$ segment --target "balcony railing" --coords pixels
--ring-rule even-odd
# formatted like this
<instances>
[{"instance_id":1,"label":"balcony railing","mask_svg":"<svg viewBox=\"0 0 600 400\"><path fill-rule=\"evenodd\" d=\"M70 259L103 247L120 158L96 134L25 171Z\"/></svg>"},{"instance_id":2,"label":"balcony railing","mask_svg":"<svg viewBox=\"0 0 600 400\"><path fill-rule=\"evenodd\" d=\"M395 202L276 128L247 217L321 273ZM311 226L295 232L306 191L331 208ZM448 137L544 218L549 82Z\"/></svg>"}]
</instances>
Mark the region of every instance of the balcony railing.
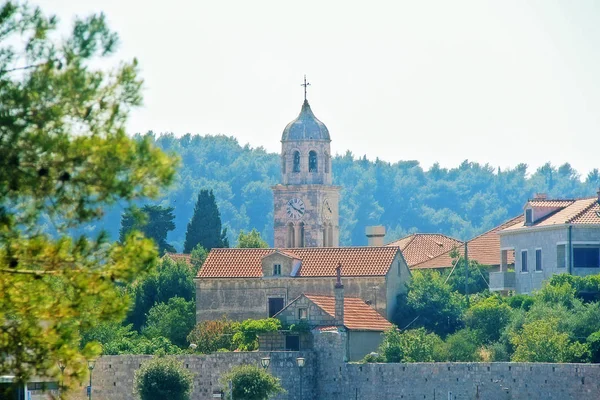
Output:
<instances>
[{"instance_id":1,"label":"balcony railing","mask_svg":"<svg viewBox=\"0 0 600 400\"><path fill-rule=\"evenodd\" d=\"M516 275L514 271L503 271L501 272L495 272L489 274L490 282L490 291L495 291L516 290Z\"/></svg>"}]
</instances>

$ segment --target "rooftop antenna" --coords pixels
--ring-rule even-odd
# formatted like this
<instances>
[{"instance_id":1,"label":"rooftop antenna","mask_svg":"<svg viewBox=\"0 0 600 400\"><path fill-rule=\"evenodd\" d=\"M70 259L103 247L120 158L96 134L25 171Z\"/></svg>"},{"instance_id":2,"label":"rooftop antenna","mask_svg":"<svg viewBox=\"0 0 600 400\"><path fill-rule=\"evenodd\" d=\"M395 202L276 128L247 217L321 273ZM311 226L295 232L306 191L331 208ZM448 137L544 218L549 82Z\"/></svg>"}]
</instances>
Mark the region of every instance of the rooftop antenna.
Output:
<instances>
[{"instance_id":1,"label":"rooftop antenna","mask_svg":"<svg viewBox=\"0 0 600 400\"><path fill-rule=\"evenodd\" d=\"M306 75L304 75L304 83L300 85L304 87L304 96L305 102L307 99L307 87L311 85L311 84L307 82L306 77Z\"/></svg>"}]
</instances>

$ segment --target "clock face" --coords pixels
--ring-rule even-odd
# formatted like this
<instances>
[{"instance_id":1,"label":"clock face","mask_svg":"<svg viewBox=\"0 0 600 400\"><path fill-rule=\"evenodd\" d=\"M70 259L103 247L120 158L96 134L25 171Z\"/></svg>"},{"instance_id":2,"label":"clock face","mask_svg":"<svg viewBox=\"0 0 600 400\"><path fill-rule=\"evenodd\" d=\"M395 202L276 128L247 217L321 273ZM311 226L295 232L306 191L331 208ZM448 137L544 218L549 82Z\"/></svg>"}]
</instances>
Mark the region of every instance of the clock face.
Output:
<instances>
[{"instance_id":1,"label":"clock face","mask_svg":"<svg viewBox=\"0 0 600 400\"><path fill-rule=\"evenodd\" d=\"M305 211L305 206L302 200L296 198L292 198L294 199L289 200L287 204L286 209L288 217L292 218L293 219L298 219L302 217L304 215Z\"/></svg>"},{"instance_id":2,"label":"clock face","mask_svg":"<svg viewBox=\"0 0 600 400\"><path fill-rule=\"evenodd\" d=\"M333 212L328 199L326 198L323 202L322 215L325 220L329 220L332 218Z\"/></svg>"}]
</instances>

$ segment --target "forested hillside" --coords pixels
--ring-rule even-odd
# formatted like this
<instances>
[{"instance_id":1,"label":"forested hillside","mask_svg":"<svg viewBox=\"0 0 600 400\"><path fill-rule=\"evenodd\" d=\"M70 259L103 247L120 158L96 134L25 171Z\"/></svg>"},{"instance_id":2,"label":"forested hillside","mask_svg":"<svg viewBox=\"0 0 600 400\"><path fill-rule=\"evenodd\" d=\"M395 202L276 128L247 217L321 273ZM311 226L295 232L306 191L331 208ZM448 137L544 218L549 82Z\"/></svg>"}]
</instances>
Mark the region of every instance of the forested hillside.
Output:
<instances>
[{"instance_id":1,"label":"forested hillside","mask_svg":"<svg viewBox=\"0 0 600 400\"><path fill-rule=\"evenodd\" d=\"M366 245L364 227L380 223L388 228L387 241L414 232L438 232L464 239L468 239L521 212L525 201L537 192L547 193L549 197L574 197L593 196L600 185L600 174L597 169L582 178L569 164L558 166L546 165L535 171L528 170L526 163L505 170L467 161L452 169L441 168L437 165L426 171L415 161L401 161L394 163L367 160L348 152L333 159L334 184L343 186L341 205L341 245ZM159 201L161 205L175 207L176 228L169 236L169 241L180 251L183 247L186 226L193 213L194 203L200 189L209 188L214 190L223 223L228 229L230 241L233 245L240 229L247 231L255 227L269 243L273 243L272 222L272 193L270 187L279 181L279 156L263 149L240 145L235 138L220 135L214 136L187 135L177 138L171 134L154 135L147 133L161 149L180 155L181 163L175 183ZM117 238L122 208L116 208L107 215L102 226L91 227L92 231L103 228L109 231L113 238Z\"/></svg>"}]
</instances>

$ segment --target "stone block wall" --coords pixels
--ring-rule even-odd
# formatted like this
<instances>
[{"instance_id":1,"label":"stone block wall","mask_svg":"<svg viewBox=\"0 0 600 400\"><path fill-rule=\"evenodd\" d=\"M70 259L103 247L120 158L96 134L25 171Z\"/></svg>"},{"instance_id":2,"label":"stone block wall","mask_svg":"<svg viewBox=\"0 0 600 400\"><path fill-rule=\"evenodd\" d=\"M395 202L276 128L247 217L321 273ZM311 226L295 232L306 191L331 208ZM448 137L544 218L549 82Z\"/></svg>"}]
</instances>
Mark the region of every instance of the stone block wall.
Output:
<instances>
[{"instance_id":1,"label":"stone block wall","mask_svg":"<svg viewBox=\"0 0 600 400\"><path fill-rule=\"evenodd\" d=\"M280 379L287 392L274 398L276 400L290 400L311 399L315 398L314 387L314 378L315 360L312 352L229 352L206 355L190 355L177 357L181 362L183 367L191 371L194 375L192 399L197 400L213 399L213 392L221 390L219 379L233 367L238 365L249 364L260 366L260 359L267 356L271 358L269 370L272 374ZM133 393L134 375L142 363L153 356L125 355L123 356L104 356L99 359L93 371L93 386L92 399L97 400L131 400L140 398ZM82 400L87 399L85 385L70 398L74 400ZM305 367L301 370L297 365L296 357L302 357L306 359Z\"/></svg>"},{"instance_id":2,"label":"stone block wall","mask_svg":"<svg viewBox=\"0 0 600 400\"><path fill-rule=\"evenodd\" d=\"M600 399L600 364L548 364L526 363L415 363L411 364L347 364L325 376L320 375L319 379L326 380L319 386L325 390L319 394L322 399L371 399L375 400L398 399L449 399L453 400L466 399L505 400L557 400L576 399L595 400Z\"/></svg>"}]
</instances>

